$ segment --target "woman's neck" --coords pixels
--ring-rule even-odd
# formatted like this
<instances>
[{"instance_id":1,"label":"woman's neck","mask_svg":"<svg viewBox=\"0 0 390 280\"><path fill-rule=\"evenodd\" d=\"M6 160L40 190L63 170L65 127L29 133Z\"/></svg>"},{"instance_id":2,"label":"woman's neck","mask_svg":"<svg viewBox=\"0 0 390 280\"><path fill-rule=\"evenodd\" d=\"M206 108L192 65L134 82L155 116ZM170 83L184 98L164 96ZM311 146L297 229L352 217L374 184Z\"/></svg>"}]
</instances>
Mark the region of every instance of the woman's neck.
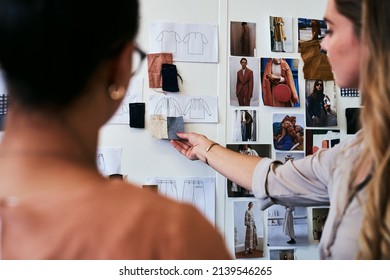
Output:
<instances>
[{"instance_id":1,"label":"woman's neck","mask_svg":"<svg viewBox=\"0 0 390 280\"><path fill-rule=\"evenodd\" d=\"M0 154L6 156L21 156L50 158L75 162L84 165L88 165L95 168L96 151L97 143L97 133L90 133L91 130L83 130L86 124L74 122L64 114L58 113L26 111L14 113L11 109L7 116L5 132L0 148Z\"/></svg>"}]
</instances>

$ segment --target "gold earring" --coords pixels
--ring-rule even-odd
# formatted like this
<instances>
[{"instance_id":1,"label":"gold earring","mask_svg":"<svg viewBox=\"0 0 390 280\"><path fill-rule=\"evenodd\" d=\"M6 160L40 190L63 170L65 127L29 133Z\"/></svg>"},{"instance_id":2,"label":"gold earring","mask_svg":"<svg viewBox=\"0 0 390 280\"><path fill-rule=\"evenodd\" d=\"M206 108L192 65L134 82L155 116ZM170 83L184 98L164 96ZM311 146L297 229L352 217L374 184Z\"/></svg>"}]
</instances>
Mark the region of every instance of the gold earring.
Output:
<instances>
[{"instance_id":1,"label":"gold earring","mask_svg":"<svg viewBox=\"0 0 390 280\"><path fill-rule=\"evenodd\" d=\"M125 90L122 88L118 88L116 84L110 84L108 88L108 92L112 100L119 100L123 98L125 94Z\"/></svg>"}]
</instances>

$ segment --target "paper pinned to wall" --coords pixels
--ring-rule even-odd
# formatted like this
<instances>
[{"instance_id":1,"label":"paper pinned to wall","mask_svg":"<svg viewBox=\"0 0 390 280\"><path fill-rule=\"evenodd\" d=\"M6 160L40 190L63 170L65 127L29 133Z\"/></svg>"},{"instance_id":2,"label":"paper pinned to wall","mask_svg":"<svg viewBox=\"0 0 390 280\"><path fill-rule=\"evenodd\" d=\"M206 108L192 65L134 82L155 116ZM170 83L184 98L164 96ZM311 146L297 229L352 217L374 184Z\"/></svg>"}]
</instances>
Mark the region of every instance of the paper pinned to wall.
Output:
<instances>
[{"instance_id":1,"label":"paper pinned to wall","mask_svg":"<svg viewBox=\"0 0 390 280\"><path fill-rule=\"evenodd\" d=\"M143 84L144 78L140 77L132 77L129 84L126 94L121 104L116 112L111 118L108 122L108 123L113 124L129 124L129 103L142 102L142 96Z\"/></svg>"},{"instance_id":2,"label":"paper pinned to wall","mask_svg":"<svg viewBox=\"0 0 390 280\"><path fill-rule=\"evenodd\" d=\"M148 110L150 115L165 115L169 117L177 117L182 116L185 123L218 123L218 111L217 96L186 96L174 94L160 95L149 95Z\"/></svg>"},{"instance_id":3,"label":"paper pinned to wall","mask_svg":"<svg viewBox=\"0 0 390 280\"><path fill-rule=\"evenodd\" d=\"M185 202L193 205L213 224L215 224L215 188L216 182L214 177L151 177L146 179L146 184L151 185L157 185L159 193L172 199L181 202Z\"/></svg>"},{"instance_id":4,"label":"paper pinned to wall","mask_svg":"<svg viewBox=\"0 0 390 280\"><path fill-rule=\"evenodd\" d=\"M150 53L173 53L173 61L200 62L205 62L218 63L218 25L180 23L166 22L153 22L150 24L149 37L149 47Z\"/></svg>"},{"instance_id":5,"label":"paper pinned to wall","mask_svg":"<svg viewBox=\"0 0 390 280\"><path fill-rule=\"evenodd\" d=\"M96 155L96 164L99 171L102 175L107 176L108 176L112 174L120 174L121 172L121 158L122 148L120 147L98 147Z\"/></svg>"}]
</instances>

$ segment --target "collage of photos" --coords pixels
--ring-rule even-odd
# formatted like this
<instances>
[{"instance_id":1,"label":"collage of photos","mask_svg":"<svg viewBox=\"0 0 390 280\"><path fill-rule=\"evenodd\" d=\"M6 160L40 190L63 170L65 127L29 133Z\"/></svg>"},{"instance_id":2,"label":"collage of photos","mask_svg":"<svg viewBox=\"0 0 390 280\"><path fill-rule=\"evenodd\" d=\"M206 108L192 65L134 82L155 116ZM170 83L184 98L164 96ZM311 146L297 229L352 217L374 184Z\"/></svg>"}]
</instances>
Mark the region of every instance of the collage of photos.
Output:
<instances>
[{"instance_id":1,"label":"collage of photos","mask_svg":"<svg viewBox=\"0 0 390 280\"><path fill-rule=\"evenodd\" d=\"M275 54L271 56L261 56L256 47L256 30L264 27L248 21L230 21L229 93L229 101L232 124L231 142L227 144L227 148L239 153L260 157L269 157L284 163L301 159L316 152L320 149L332 147L340 142L340 136L337 106L337 88L326 56L320 47L321 40L325 37L327 26L324 20L312 18L293 18L274 15L269 17L270 51ZM255 200L242 201L243 198L254 198L253 193L227 179L227 196L234 201L235 217L235 239L236 258L261 258L264 252L263 244L267 245L269 259L282 260L296 260L296 247L301 246L308 246L311 242L320 240L323 225L327 215L327 208L314 208L312 214L313 220L308 219L307 208L301 207L285 207L281 205L274 205L263 212L254 210L257 206ZM262 107L271 107L271 114L267 111L272 120L272 144L259 142L266 130L262 116ZM242 223L244 213L253 213L247 216L258 218L263 213L265 221ZM359 96L359 92L353 89L341 88L341 96ZM266 240L260 236L259 226L265 224ZM294 53L300 53L302 60L287 55ZM293 108L302 108L304 113L297 113ZM299 38L293 36L295 27ZM303 76L298 72L303 66ZM349 115L357 116L356 110ZM357 118L350 117L352 131L352 120ZM309 233L309 228L314 231Z\"/></svg>"}]
</instances>

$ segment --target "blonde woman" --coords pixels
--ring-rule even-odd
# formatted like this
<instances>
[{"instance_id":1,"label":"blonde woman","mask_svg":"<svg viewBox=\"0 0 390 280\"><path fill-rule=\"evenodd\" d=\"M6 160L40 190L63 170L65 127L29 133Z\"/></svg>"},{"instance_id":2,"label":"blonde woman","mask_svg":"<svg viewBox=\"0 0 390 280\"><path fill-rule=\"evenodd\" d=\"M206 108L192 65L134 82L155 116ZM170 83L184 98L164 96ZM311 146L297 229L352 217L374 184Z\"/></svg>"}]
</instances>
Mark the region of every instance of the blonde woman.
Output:
<instances>
[{"instance_id":1,"label":"blonde woman","mask_svg":"<svg viewBox=\"0 0 390 280\"><path fill-rule=\"evenodd\" d=\"M299 160L288 161L284 164L267 158L252 157L236 153L220 146L202 135L193 133L182 133L178 135L186 141L172 141L172 145L189 159L207 161L209 165L232 181L252 191L259 201L263 210L274 204L281 204L287 206L312 206L331 205L320 243L320 259L390 259L390 189L388 185L390 170L390 151L388 141L390 137L390 84L388 76L390 65L390 45L389 36L390 16L390 1L375 0L329 0L325 14L325 20L328 25L328 32L321 44L326 51L338 86L354 88L361 86L364 109L362 115L362 131L356 135L330 149L321 149L315 154ZM364 37L361 39L361 8L364 3ZM365 57L362 66L364 72L360 73L361 57Z\"/></svg>"}]
</instances>

